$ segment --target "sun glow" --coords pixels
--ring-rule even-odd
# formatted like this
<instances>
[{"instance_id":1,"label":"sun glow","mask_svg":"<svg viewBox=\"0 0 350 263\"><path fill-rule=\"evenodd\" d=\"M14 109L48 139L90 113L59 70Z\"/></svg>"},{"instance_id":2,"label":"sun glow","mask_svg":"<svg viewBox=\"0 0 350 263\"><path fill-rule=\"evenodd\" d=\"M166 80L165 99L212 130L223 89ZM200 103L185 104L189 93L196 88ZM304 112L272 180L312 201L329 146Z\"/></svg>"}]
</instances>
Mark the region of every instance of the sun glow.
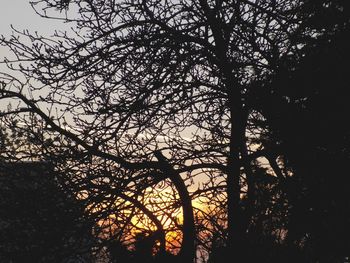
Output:
<instances>
[{"instance_id":1,"label":"sun glow","mask_svg":"<svg viewBox=\"0 0 350 263\"><path fill-rule=\"evenodd\" d=\"M125 209L117 213L111 213L105 218L99 220L97 224L96 233L99 238L107 240L119 238L121 242L130 250L135 250L135 243L140 242L152 242L152 253L155 254L160 250L161 242L160 237L157 233L158 229L155 223L144 213L139 209L135 209L130 202L124 202ZM165 247L166 251L172 254L177 254L180 250L183 237L181 229L183 224L183 214L182 209L178 207L174 207L171 209L160 209L159 204L164 202L164 196L157 198L155 195L149 200L144 200L144 206L152 212L160 223L165 237ZM205 207L198 200L193 200L193 207L199 211L206 211L209 209ZM100 206L102 209L108 206L105 204ZM163 195L170 195L164 192Z\"/></svg>"}]
</instances>

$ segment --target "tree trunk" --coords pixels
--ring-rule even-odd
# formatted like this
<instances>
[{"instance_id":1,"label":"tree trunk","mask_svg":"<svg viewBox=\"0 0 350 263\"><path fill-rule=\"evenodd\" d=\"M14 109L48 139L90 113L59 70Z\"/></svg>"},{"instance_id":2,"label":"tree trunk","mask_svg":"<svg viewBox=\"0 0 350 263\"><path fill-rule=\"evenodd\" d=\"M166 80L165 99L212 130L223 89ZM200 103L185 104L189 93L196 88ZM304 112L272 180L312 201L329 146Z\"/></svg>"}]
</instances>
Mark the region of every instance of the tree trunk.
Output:
<instances>
[{"instance_id":1,"label":"tree trunk","mask_svg":"<svg viewBox=\"0 0 350 263\"><path fill-rule=\"evenodd\" d=\"M231 92L235 94L229 94L229 99L231 114L231 129L229 150L229 154L227 162L228 169L227 180L227 192L228 214L228 242L227 246L228 252L228 256L236 262L243 262L244 258L246 227L243 211L241 205L240 198L241 186L240 188L241 165L240 157L242 144L245 142L245 124L244 117L245 115L241 105L239 92Z\"/></svg>"},{"instance_id":2,"label":"tree trunk","mask_svg":"<svg viewBox=\"0 0 350 263\"><path fill-rule=\"evenodd\" d=\"M193 212L192 201L186 186L183 180L179 174L173 168L169 163L167 159L164 157L160 151L155 152L156 157L159 161L162 166L162 169L166 176L171 179L179 195L183 211L183 230L182 228L183 238L181 248L179 255L180 261L178 262L185 263L193 263L196 254L195 241L196 236L195 233L195 228L194 217Z\"/></svg>"}]
</instances>

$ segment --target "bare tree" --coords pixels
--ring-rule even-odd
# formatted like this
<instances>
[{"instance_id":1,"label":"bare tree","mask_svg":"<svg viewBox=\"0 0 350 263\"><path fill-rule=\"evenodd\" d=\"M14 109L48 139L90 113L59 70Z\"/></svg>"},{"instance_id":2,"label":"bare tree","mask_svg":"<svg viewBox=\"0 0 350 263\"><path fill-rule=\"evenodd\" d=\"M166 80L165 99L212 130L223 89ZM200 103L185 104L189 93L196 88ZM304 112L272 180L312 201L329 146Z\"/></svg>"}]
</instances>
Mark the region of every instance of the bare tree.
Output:
<instances>
[{"instance_id":1,"label":"bare tree","mask_svg":"<svg viewBox=\"0 0 350 263\"><path fill-rule=\"evenodd\" d=\"M68 181L77 183L76 193L80 193L91 199L93 212L98 211L105 219L113 211L123 214L114 218L119 230L133 225L131 218L140 213L147 216L158 231L164 232L161 216L166 216L172 221L171 225L182 231L182 241L180 256L185 262L192 262L195 257L196 226L193 201L201 196L207 197L223 188L223 199L206 203L219 204L227 215L227 245L234 258L243 258L246 234L253 215L256 186L253 161L262 156L268 157L277 177L281 172L276 162L277 153L268 151L258 128L264 129L264 118L254 107L261 90L265 91L264 83L287 68L291 68L301 54L303 36L314 34L297 19L302 1L283 0L273 1L209 1L203 0L183 1L134 0L116 1L73 0L69 1L42 0L33 2L33 7L42 17L58 19L72 24L72 32L56 31L52 37L45 37L25 31L20 32L8 39L2 38L1 43L11 50L14 56L5 61L9 68L21 71L27 82L22 83L3 75L4 84L0 91L1 99L15 99L19 107L2 112L3 118L9 121L12 114L21 119L21 124L39 139L40 153L66 165L79 168ZM161 188L177 194L159 206L149 206L151 197L150 188L158 196ZM179 225L166 210L174 208L182 208L183 222ZM43 125L40 137L28 117L34 114ZM206 182L197 189L192 190L196 182Z\"/></svg>"}]
</instances>

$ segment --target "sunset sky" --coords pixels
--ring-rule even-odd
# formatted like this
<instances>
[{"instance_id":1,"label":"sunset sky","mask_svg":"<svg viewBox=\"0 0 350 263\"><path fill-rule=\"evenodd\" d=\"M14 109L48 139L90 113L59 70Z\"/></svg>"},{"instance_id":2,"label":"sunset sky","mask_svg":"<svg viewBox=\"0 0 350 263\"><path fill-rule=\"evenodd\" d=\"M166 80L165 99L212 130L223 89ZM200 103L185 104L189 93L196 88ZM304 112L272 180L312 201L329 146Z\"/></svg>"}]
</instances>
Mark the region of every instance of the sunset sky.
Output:
<instances>
[{"instance_id":1,"label":"sunset sky","mask_svg":"<svg viewBox=\"0 0 350 263\"><path fill-rule=\"evenodd\" d=\"M158 0L0 0L0 262L53 262L222 263L227 261L251 263L308 262L348 262L350 247L350 201L348 197L350 152L350 107L348 94L350 67L344 67L350 60L350 9L345 0L276 0L272 1Z\"/></svg>"}]
</instances>

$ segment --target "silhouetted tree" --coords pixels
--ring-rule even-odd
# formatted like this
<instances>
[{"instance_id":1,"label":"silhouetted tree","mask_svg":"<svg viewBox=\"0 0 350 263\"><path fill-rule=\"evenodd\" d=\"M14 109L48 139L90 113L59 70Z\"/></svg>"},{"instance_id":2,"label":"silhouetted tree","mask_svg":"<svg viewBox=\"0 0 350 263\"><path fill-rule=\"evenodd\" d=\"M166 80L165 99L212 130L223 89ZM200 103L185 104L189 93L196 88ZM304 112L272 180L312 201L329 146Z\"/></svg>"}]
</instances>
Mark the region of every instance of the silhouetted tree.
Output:
<instances>
[{"instance_id":1,"label":"silhouetted tree","mask_svg":"<svg viewBox=\"0 0 350 263\"><path fill-rule=\"evenodd\" d=\"M1 161L0 166L0 262L69 262L69 260L83 260L87 261L93 259L93 248L98 240L92 234L92 222L85 215L84 206L77 201L74 197L67 195L55 180L55 176L49 164L32 162L24 163L11 163Z\"/></svg>"},{"instance_id":2,"label":"silhouetted tree","mask_svg":"<svg viewBox=\"0 0 350 263\"><path fill-rule=\"evenodd\" d=\"M100 220L100 234L112 233L125 243L131 242L129 233L149 221L143 228L156 229L165 237L164 222L170 222L167 230L182 231L182 241L179 257L185 262L192 262L195 255L196 227L205 233L202 237L209 238L214 236L206 226L205 213L199 213L193 204L194 198L203 198L207 206L218 206L221 215L226 214L225 230L226 252L232 259L245 260L249 252L249 233L263 224L266 231L274 231L282 227L278 221L268 224L261 218L269 208L264 207L265 196L280 197L280 191L287 191L287 196L270 205L277 207L267 220L286 216L285 204L302 197L303 193L296 195L291 189L299 189L298 164L294 150L296 137L285 135L291 122L288 116L303 108L303 96L291 98L293 90L287 89L305 54L325 35L324 28L310 25L315 15L311 8L315 6L319 10L334 10L332 1L325 1L320 5L310 1L279 0L275 1L211 1L203 0L179 1L137 0L114 1L74 0L69 1L42 0L34 2L33 6L41 16L48 18L52 15L72 24L74 32L56 32L49 38L23 31L1 42L13 52L14 57L5 60L10 69L18 69L26 79L25 84L5 74L2 78L4 84L0 91L2 100L10 99L19 100L19 106L3 112L4 122L16 132L21 129L31 136L40 156L57 161L62 170L66 169L72 189L91 203L89 212ZM191 187L198 181L206 182L193 192ZM196 224L194 214L201 216L203 225ZM35 129L33 121L43 124L41 129ZM20 120L21 127L14 125L12 118ZM183 219L180 225L177 218L181 209ZM261 156L267 162L265 171ZM211 221L215 220L215 215L208 215ZM162 197L160 190L168 195Z\"/></svg>"},{"instance_id":3,"label":"silhouetted tree","mask_svg":"<svg viewBox=\"0 0 350 263\"><path fill-rule=\"evenodd\" d=\"M287 168L294 175L286 183L286 192L290 201L291 208L288 217L288 234L286 240L302 254L304 262L342 262L349 251L349 202L347 196L347 165L349 158L349 135L348 96L347 91L349 83L347 76L350 70L345 66L350 59L349 46L350 27L349 3L345 1L306 1L303 11L306 18L303 22L304 26L315 32L323 32L311 35L305 40L306 45L302 48L302 57L291 69L285 68L276 74L269 88L275 91L273 95L268 90L258 103L269 122L270 128L275 145L275 151L281 153L285 156ZM278 113L270 105L278 105ZM268 106L263 101L273 102Z\"/></svg>"}]
</instances>

